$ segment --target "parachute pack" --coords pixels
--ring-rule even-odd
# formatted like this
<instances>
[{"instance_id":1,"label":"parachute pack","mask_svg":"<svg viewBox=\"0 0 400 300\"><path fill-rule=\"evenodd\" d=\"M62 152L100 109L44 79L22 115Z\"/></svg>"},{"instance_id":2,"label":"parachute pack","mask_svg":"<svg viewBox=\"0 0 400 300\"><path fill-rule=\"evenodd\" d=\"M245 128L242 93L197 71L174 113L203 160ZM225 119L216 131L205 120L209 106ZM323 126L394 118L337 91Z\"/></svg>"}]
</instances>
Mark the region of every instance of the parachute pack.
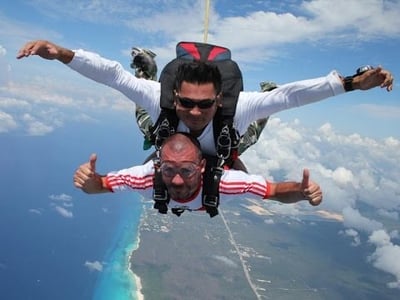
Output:
<instances>
[{"instance_id":1,"label":"parachute pack","mask_svg":"<svg viewBox=\"0 0 400 300\"><path fill-rule=\"evenodd\" d=\"M177 57L167 64L161 72L159 80L161 84L161 100L160 98L161 112L159 118L153 127L151 141L158 150L165 139L169 136L176 132L179 120L176 114L174 103L174 90L175 78L178 67L182 64L196 61L215 64L221 73L222 81L222 107L218 107L213 122L214 141L217 152L217 156L206 156L207 161L207 165L205 173L203 177L203 205L212 218L219 213L217 209L219 202L219 182L225 165L231 165L238 156L238 146L240 139L238 132L233 126L233 119L235 114L237 101L240 93L243 89L243 83L242 74L236 62L231 59L231 53L229 49L219 46L205 43L193 42L179 42L176 47L176 53ZM169 200L168 193L162 181L161 174L158 170L159 162L159 158L155 158L155 163L154 196L155 203L154 207L158 209L160 213L166 213Z\"/></svg>"}]
</instances>

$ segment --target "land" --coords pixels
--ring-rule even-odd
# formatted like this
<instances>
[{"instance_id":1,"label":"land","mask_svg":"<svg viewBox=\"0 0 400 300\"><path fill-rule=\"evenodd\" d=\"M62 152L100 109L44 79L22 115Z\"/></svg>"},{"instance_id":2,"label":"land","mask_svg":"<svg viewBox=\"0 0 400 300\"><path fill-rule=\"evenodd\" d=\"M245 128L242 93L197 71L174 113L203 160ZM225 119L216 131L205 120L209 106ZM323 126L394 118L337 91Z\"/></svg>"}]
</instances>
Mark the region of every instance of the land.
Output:
<instances>
[{"instance_id":1,"label":"land","mask_svg":"<svg viewBox=\"0 0 400 300\"><path fill-rule=\"evenodd\" d=\"M280 215L270 210L267 202L245 200L226 203L220 210L221 214L213 219L204 213L186 212L180 217L171 214L161 215L148 205L140 229L140 246L131 256L131 270L141 279L143 299L312 299L396 299L395 291L385 288L386 277L365 261L370 249L355 249L338 233L342 227L340 216L317 210L301 216Z\"/></svg>"}]
</instances>

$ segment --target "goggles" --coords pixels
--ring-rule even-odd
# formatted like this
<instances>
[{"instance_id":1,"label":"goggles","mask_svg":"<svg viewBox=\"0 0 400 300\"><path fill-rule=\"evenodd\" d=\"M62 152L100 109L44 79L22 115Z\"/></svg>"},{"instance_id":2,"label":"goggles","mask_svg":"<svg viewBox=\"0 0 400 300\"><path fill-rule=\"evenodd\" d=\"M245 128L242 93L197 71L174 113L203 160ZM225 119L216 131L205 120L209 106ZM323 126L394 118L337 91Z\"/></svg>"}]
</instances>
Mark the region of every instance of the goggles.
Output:
<instances>
[{"instance_id":1,"label":"goggles","mask_svg":"<svg viewBox=\"0 0 400 300\"><path fill-rule=\"evenodd\" d=\"M190 109L195 107L196 106L200 109L208 109L212 107L216 101L216 99L209 99L199 100L195 101L189 98L182 97L176 96L176 97L178 101L182 107Z\"/></svg>"},{"instance_id":2,"label":"goggles","mask_svg":"<svg viewBox=\"0 0 400 300\"><path fill-rule=\"evenodd\" d=\"M160 170L162 174L166 177L172 178L176 176L178 173L183 179L187 179L190 178L195 175L197 171L200 167L197 163L191 162L187 162L179 163L178 167L175 163L167 162L162 162L160 166Z\"/></svg>"}]
</instances>

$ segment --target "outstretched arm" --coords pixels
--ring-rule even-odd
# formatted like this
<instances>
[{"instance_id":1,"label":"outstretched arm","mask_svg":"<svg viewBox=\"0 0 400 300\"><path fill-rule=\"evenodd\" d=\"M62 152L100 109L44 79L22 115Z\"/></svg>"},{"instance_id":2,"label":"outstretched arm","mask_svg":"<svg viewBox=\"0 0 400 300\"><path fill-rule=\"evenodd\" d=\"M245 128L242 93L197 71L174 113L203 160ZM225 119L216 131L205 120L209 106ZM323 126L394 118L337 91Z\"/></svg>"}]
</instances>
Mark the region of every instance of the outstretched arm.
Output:
<instances>
[{"instance_id":1,"label":"outstretched arm","mask_svg":"<svg viewBox=\"0 0 400 300\"><path fill-rule=\"evenodd\" d=\"M44 40L38 40L26 43L17 54L17 59L34 55L40 56L42 58L50 60L56 59L65 64L71 69L88 78L97 82L108 86L119 91L135 103L145 109L149 114L154 123L157 119L161 111L160 104L160 83L152 80L138 79L130 72L124 69L120 63L102 57L96 53L85 51L81 49L73 51Z\"/></svg>"},{"instance_id":2,"label":"outstretched arm","mask_svg":"<svg viewBox=\"0 0 400 300\"><path fill-rule=\"evenodd\" d=\"M96 165L97 155L92 153L88 162L81 165L76 171L73 178L75 187L76 187L89 194L103 193L108 192L112 192L107 188L106 188L103 182L104 176L99 175L96 171Z\"/></svg>"},{"instance_id":3,"label":"outstretched arm","mask_svg":"<svg viewBox=\"0 0 400 300\"><path fill-rule=\"evenodd\" d=\"M52 60L56 59L63 63L67 64L72 60L74 56L74 52L72 50L64 48L48 41L42 40L38 40L36 41L32 41L25 44L19 51L17 55L17 59L19 59L33 55L37 55L45 59Z\"/></svg>"},{"instance_id":4,"label":"outstretched arm","mask_svg":"<svg viewBox=\"0 0 400 300\"><path fill-rule=\"evenodd\" d=\"M304 169L303 174L302 182L286 182L270 183L270 192L268 198L276 200L283 203L293 203L298 202L302 200L308 200L311 205L316 206L320 204L323 198L322 191L317 183L309 180L310 174L309 169Z\"/></svg>"}]
</instances>

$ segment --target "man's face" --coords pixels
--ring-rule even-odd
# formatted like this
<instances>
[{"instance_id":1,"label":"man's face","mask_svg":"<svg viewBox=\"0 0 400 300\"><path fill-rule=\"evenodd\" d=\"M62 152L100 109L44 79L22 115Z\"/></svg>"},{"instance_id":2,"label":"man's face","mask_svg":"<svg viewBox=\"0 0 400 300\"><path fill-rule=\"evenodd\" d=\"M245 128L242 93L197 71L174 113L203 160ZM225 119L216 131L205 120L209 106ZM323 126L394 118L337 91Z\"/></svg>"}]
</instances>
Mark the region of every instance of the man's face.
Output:
<instances>
[{"instance_id":1,"label":"man's face","mask_svg":"<svg viewBox=\"0 0 400 300\"><path fill-rule=\"evenodd\" d=\"M161 167L162 177L171 198L175 200L190 200L191 197L195 196L196 191L198 191L201 185L201 177L205 167L205 160L199 161L197 153L194 147L189 147L184 151L178 153L174 151L169 147L163 147L161 155Z\"/></svg>"},{"instance_id":2,"label":"man's face","mask_svg":"<svg viewBox=\"0 0 400 300\"><path fill-rule=\"evenodd\" d=\"M216 92L213 83L199 84L190 83L183 81L180 88L179 92L176 93L175 100L176 112L178 117L190 130L193 135L200 135L202 131L213 118L220 103L220 96L216 95ZM195 104L199 104L197 105L193 106Z\"/></svg>"}]
</instances>

